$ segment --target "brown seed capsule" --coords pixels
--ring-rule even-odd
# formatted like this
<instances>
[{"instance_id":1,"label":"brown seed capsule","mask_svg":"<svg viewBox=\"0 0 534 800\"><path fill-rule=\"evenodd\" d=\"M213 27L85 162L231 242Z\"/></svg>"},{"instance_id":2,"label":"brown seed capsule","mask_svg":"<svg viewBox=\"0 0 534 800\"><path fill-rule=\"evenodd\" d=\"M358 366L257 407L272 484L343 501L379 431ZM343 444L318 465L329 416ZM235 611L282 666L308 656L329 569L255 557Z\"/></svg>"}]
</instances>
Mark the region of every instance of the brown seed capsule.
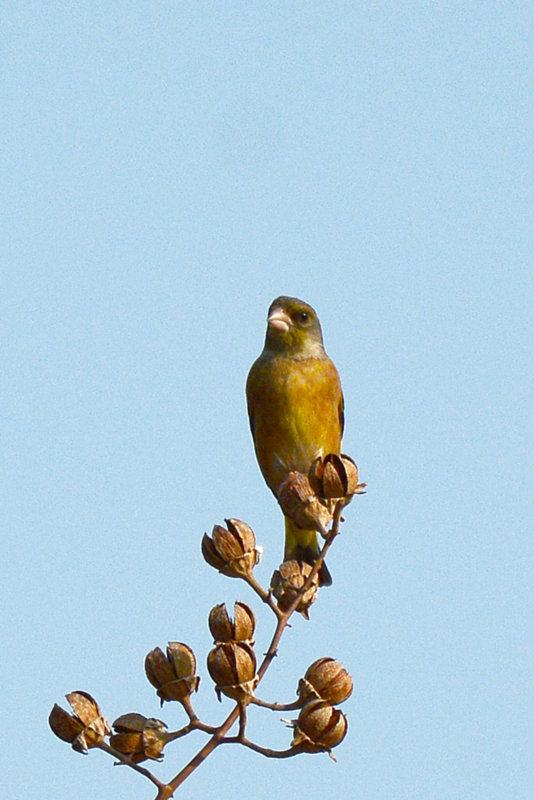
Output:
<instances>
[{"instance_id":1,"label":"brown seed capsule","mask_svg":"<svg viewBox=\"0 0 534 800\"><path fill-rule=\"evenodd\" d=\"M215 642L228 642L234 640L234 627L227 610L226 605L223 603L215 606L211 609L208 620L208 626Z\"/></svg>"},{"instance_id":2,"label":"brown seed capsule","mask_svg":"<svg viewBox=\"0 0 534 800\"><path fill-rule=\"evenodd\" d=\"M315 459L311 467L309 473L310 484L314 491L321 497L331 499L349 498L358 493L363 493L366 484L358 484L358 468L353 459L346 455L329 454L322 458Z\"/></svg>"},{"instance_id":3,"label":"brown seed capsule","mask_svg":"<svg viewBox=\"0 0 534 800\"><path fill-rule=\"evenodd\" d=\"M234 605L234 621L232 621L227 611L225 604L221 604L214 607L211 611L209 617L209 627L215 642L247 642L251 645L255 644L253 637L255 626L255 617L251 608L243 602L236 602Z\"/></svg>"},{"instance_id":4,"label":"brown seed capsule","mask_svg":"<svg viewBox=\"0 0 534 800\"><path fill-rule=\"evenodd\" d=\"M312 488L309 478L302 473L293 471L289 473L285 480L281 484L277 493L278 501L285 515L294 521L297 526L304 529L310 529L319 531L324 534L328 525L332 519L332 515L328 508L321 502Z\"/></svg>"},{"instance_id":5,"label":"brown seed capsule","mask_svg":"<svg viewBox=\"0 0 534 800\"><path fill-rule=\"evenodd\" d=\"M49 717L49 725L56 736L66 742L73 743L77 736L83 731L84 727L83 723L76 717L66 711L55 703Z\"/></svg>"},{"instance_id":6,"label":"brown seed capsule","mask_svg":"<svg viewBox=\"0 0 534 800\"><path fill-rule=\"evenodd\" d=\"M271 581L271 587L273 594L278 601L278 607L285 612L291 606L307 580L312 570L311 566L307 563L294 560L290 560L281 564L278 570L274 571ZM315 600L317 595L319 582L317 574L311 584L300 599L296 609L307 619L309 618L308 609Z\"/></svg>"},{"instance_id":7,"label":"brown seed capsule","mask_svg":"<svg viewBox=\"0 0 534 800\"><path fill-rule=\"evenodd\" d=\"M111 731L109 724L103 716L97 703L91 695L82 691L77 691L65 695L74 712L73 716L56 704L51 711L49 718L49 724L53 732L60 738L70 743L75 750L84 753L89 749L99 745Z\"/></svg>"},{"instance_id":8,"label":"brown seed capsule","mask_svg":"<svg viewBox=\"0 0 534 800\"><path fill-rule=\"evenodd\" d=\"M341 743L347 732L347 721L345 715L339 710L332 707L326 700L312 700L303 707L294 726L295 734L292 744L294 746L298 745L304 750L308 752L327 751Z\"/></svg>"},{"instance_id":9,"label":"brown seed capsule","mask_svg":"<svg viewBox=\"0 0 534 800\"><path fill-rule=\"evenodd\" d=\"M147 718L143 715L135 713L131 713L120 716L113 723L113 728L116 732L110 736L110 744L116 750L129 756L134 763L139 763L145 759L162 760L163 756L162 751L168 740L165 723L155 718Z\"/></svg>"},{"instance_id":10,"label":"brown seed capsule","mask_svg":"<svg viewBox=\"0 0 534 800\"><path fill-rule=\"evenodd\" d=\"M254 651L248 643L242 642L227 642L218 644L208 655L207 662L208 670L216 686L216 691L220 700L220 694L222 693L234 699L243 701L251 697L257 681L256 676L256 659Z\"/></svg>"},{"instance_id":11,"label":"brown seed capsule","mask_svg":"<svg viewBox=\"0 0 534 800\"><path fill-rule=\"evenodd\" d=\"M166 654L158 647L148 653L145 660L145 670L148 680L156 689L162 705L164 701L182 701L198 690L199 677L195 675L196 669L196 661L193 651L185 644L178 642L169 642Z\"/></svg>"},{"instance_id":12,"label":"brown seed capsule","mask_svg":"<svg viewBox=\"0 0 534 800\"><path fill-rule=\"evenodd\" d=\"M352 678L342 664L334 659L325 657L317 660L310 666L299 683L298 692L300 699L305 703L313 699L323 699L334 705L344 702L351 694L353 689Z\"/></svg>"},{"instance_id":13,"label":"brown seed capsule","mask_svg":"<svg viewBox=\"0 0 534 800\"><path fill-rule=\"evenodd\" d=\"M195 656L192 650L188 645L178 642L169 642L167 649L167 657L172 665L177 678L184 678L194 676L196 671L196 661Z\"/></svg>"},{"instance_id":14,"label":"brown seed capsule","mask_svg":"<svg viewBox=\"0 0 534 800\"><path fill-rule=\"evenodd\" d=\"M229 577L243 578L251 575L255 566L260 561L261 549L257 547L253 530L245 523L236 519L226 519L227 528L218 525L214 526L211 539L206 533L202 540L202 554L207 563Z\"/></svg>"}]
</instances>

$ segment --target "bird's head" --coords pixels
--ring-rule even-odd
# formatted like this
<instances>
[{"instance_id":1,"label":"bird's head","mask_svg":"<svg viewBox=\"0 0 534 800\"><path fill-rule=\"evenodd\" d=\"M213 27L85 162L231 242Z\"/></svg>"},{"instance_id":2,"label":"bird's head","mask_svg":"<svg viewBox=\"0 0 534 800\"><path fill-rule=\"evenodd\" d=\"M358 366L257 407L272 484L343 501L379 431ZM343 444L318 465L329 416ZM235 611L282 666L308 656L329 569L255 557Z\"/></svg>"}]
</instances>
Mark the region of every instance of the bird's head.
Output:
<instances>
[{"instance_id":1,"label":"bird's head","mask_svg":"<svg viewBox=\"0 0 534 800\"><path fill-rule=\"evenodd\" d=\"M268 312L266 340L266 349L302 358L319 357L324 353L322 333L318 317L314 309L306 303L296 298L281 296L273 301Z\"/></svg>"}]
</instances>

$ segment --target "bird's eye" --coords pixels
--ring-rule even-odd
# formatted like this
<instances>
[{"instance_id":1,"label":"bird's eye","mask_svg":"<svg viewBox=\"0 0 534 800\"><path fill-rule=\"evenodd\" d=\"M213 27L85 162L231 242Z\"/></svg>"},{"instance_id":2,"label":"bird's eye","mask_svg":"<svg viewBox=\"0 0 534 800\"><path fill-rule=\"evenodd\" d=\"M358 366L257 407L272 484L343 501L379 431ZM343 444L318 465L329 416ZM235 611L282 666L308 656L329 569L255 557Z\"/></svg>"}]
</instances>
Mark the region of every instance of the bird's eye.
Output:
<instances>
[{"instance_id":1,"label":"bird's eye","mask_svg":"<svg viewBox=\"0 0 534 800\"><path fill-rule=\"evenodd\" d=\"M305 324L309 321L309 313L305 311L303 311L298 314L298 319L300 323Z\"/></svg>"}]
</instances>

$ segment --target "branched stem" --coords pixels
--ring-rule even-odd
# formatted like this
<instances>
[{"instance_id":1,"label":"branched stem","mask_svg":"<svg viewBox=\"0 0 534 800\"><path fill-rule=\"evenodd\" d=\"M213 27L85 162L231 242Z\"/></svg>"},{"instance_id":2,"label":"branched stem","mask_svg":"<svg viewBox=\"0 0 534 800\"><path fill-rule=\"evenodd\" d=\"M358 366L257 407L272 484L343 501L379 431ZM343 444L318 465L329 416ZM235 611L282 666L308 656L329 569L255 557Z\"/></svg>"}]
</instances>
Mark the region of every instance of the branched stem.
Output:
<instances>
[{"instance_id":1,"label":"branched stem","mask_svg":"<svg viewBox=\"0 0 534 800\"><path fill-rule=\"evenodd\" d=\"M203 723L199 720L197 720L192 723L192 729L199 730L209 734L213 734L217 732L219 726L213 726Z\"/></svg>"},{"instance_id":2,"label":"branched stem","mask_svg":"<svg viewBox=\"0 0 534 800\"><path fill-rule=\"evenodd\" d=\"M249 574L244 579L262 600L262 601L268 605L279 619L283 614L278 607L274 600L270 591L267 591L258 583L253 574Z\"/></svg>"},{"instance_id":3,"label":"branched stem","mask_svg":"<svg viewBox=\"0 0 534 800\"><path fill-rule=\"evenodd\" d=\"M214 734L218 729L218 727L205 724L198 719L195 719L182 728L176 731L171 731L167 733L167 741L169 742L181 738L194 730L199 730L209 734Z\"/></svg>"},{"instance_id":4,"label":"branched stem","mask_svg":"<svg viewBox=\"0 0 534 800\"><path fill-rule=\"evenodd\" d=\"M190 696L185 696L181 701L183 707L190 720L190 724L183 729L186 734L190 730L201 730L207 733L213 734L218 730L218 726L211 726L201 722L193 708ZM177 735L176 738L180 738Z\"/></svg>"},{"instance_id":5,"label":"branched stem","mask_svg":"<svg viewBox=\"0 0 534 800\"><path fill-rule=\"evenodd\" d=\"M113 754L121 761L147 777L159 788L156 800L169 800L177 789L189 776L213 751L219 744L240 744L270 758L288 758L304 751L298 744L280 752L262 747L247 739L245 735L246 719L246 707L238 703L220 726L214 727L206 725L199 720L190 703L187 701L182 704L190 720L189 725L169 736L176 739L197 728L213 735L196 754L168 784L164 784L157 779L146 769L134 764L130 759L103 744L101 748ZM308 578L287 610L282 611L275 602L270 592L266 591L256 580L252 574L244 578L258 596L269 606L276 616L277 624L270 644L257 673L257 683L259 683L277 654L279 643L283 633L302 598L313 582L333 541L338 534L344 502L340 499L335 508L331 529L327 534L324 544ZM275 710L291 710L299 707L299 700L289 704L268 703L254 698L249 702ZM226 735L239 718L239 733L235 737Z\"/></svg>"},{"instance_id":6,"label":"branched stem","mask_svg":"<svg viewBox=\"0 0 534 800\"><path fill-rule=\"evenodd\" d=\"M317 575L327 553L339 531L342 510L344 505L343 501L338 501L335 508L332 527L322 548L320 554L307 579L301 589L296 593L296 597L286 611L282 612L279 609L278 621L272 641L259 669L257 674L259 683L277 653L279 641L288 623L290 618L297 608L302 598L309 588Z\"/></svg>"},{"instance_id":7,"label":"branched stem","mask_svg":"<svg viewBox=\"0 0 534 800\"><path fill-rule=\"evenodd\" d=\"M209 740L180 772L166 785L161 785L155 800L167 800L172 796L174 792L189 776L211 753L218 745L235 722L239 716L239 705L237 704L226 719Z\"/></svg>"}]
</instances>

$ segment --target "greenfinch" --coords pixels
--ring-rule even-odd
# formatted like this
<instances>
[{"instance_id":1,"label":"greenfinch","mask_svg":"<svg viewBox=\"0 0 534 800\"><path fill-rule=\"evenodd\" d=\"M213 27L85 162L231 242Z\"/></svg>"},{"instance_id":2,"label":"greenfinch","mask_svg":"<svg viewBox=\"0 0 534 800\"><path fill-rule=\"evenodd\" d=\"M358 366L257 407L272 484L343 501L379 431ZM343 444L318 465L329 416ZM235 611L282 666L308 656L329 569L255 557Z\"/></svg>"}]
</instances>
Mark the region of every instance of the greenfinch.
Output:
<instances>
[{"instance_id":1,"label":"greenfinch","mask_svg":"<svg viewBox=\"0 0 534 800\"><path fill-rule=\"evenodd\" d=\"M265 481L276 497L282 483L292 470L307 474L314 460L329 453L340 453L344 421L342 389L337 369L324 350L321 326L315 310L308 304L296 298L281 296L274 300L269 309L264 349L252 366L248 376L246 388L248 412L256 456ZM301 529L286 515L285 520L285 560L295 559L314 564L320 552L315 530ZM332 579L323 563L319 575L321 585L331 585Z\"/></svg>"}]
</instances>

